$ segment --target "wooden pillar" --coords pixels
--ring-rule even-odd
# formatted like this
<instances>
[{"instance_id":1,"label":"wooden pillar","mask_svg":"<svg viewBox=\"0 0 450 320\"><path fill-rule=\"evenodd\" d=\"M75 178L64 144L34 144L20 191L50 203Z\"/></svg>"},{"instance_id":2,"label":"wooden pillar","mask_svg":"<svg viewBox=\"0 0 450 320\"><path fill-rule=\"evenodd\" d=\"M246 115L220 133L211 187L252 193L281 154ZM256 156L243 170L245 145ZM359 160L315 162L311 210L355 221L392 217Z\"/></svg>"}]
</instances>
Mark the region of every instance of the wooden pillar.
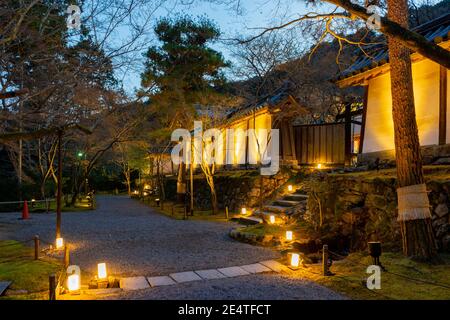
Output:
<instances>
[{"instance_id":1,"label":"wooden pillar","mask_svg":"<svg viewBox=\"0 0 450 320\"><path fill-rule=\"evenodd\" d=\"M351 124L352 126L351 119L351 105L349 102L345 107L345 149L344 147L345 153L345 165L350 165L351 163L352 134L351 129Z\"/></svg>"},{"instance_id":2,"label":"wooden pillar","mask_svg":"<svg viewBox=\"0 0 450 320\"><path fill-rule=\"evenodd\" d=\"M249 144L250 140L249 139L249 135L248 131L250 128L250 119L248 119L246 125L245 145L245 168L248 169L249 163ZM253 112L253 120L255 116L255 115ZM254 127L253 129L255 129Z\"/></svg>"},{"instance_id":3,"label":"wooden pillar","mask_svg":"<svg viewBox=\"0 0 450 320\"><path fill-rule=\"evenodd\" d=\"M442 145L446 144L447 120L447 70L444 66L440 66L440 72L439 95L439 145Z\"/></svg>"},{"instance_id":4,"label":"wooden pillar","mask_svg":"<svg viewBox=\"0 0 450 320\"><path fill-rule=\"evenodd\" d=\"M365 88L363 102L363 108L362 121L360 133L360 141L358 153L362 154L363 150L364 139L365 133L366 121L367 115L368 99L369 89L369 85L366 85Z\"/></svg>"}]
</instances>

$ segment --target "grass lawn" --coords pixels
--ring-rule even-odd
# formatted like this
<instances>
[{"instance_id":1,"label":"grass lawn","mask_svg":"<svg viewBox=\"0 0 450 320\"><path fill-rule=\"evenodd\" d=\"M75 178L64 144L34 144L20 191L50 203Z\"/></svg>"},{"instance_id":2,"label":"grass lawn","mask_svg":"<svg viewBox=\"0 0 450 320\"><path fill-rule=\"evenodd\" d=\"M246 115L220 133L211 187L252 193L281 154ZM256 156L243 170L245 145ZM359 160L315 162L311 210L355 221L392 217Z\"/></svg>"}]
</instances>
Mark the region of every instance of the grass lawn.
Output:
<instances>
[{"instance_id":1,"label":"grass lawn","mask_svg":"<svg viewBox=\"0 0 450 320\"><path fill-rule=\"evenodd\" d=\"M388 272L381 272L381 290L369 290L366 286L366 280L369 275L366 271L367 267L372 264L372 258L366 253L360 252L351 254L345 259L338 261L334 261L331 270L335 275L327 277L322 276L322 264L309 264L292 273L292 277L307 278L354 299L412 299L450 300L450 255L441 255L444 264L432 265L412 261L406 258L399 253L386 252L381 255L381 262ZM284 237L286 230L292 230L296 239L301 240L306 235L313 233L307 225L283 226L259 224L241 228L241 232L248 233L258 236L271 235ZM436 286L432 284L415 281L410 279L441 284L449 288Z\"/></svg>"},{"instance_id":2,"label":"grass lawn","mask_svg":"<svg viewBox=\"0 0 450 320\"><path fill-rule=\"evenodd\" d=\"M279 225L261 224L257 224L239 228L240 233L246 233L258 236L271 235L275 237L285 238L286 231L293 231L293 240L311 239L314 233L310 226L305 223L298 222L298 223L290 225L285 225L281 226Z\"/></svg>"},{"instance_id":3,"label":"grass lawn","mask_svg":"<svg viewBox=\"0 0 450 320\"><path fill-rule=\"evenodd\" d=\"M376 170L364 171L359 172L339 173L332 173L329 175L336 176L346 176L358 178L363 178L368 180L375 179L387 179L396 178L396 168L391 168L389 169L382 169L377 172ZM428 180L450 180L450 165L428 165L423 167L425 178Z\"/></svg>"},{"instance_id":4,"label":"grass lawn","mask_svg":"<svg viewBox=\"0 0 450 320\"><path fill-rule=\"evenodd\" d=\"M307 266L307 268L302 268L295 272L295 277L307 278L345 295L353 299L368 299L372 300L376 299L425 300L450 300L450 255L441 255L444 263L440 265L431 265L412 261L406 258L399 253L395 253L385 252L381 257L381 262L388 271L381 274L381 289L377 290L369 290L366 286L366 279L370 275L366 273L366 267L372 264L371 257L363 253L354 253L345 259L340 261L335 261L331 267L331 271L336 275L325 277L321 275L322 270L322 266L317 264ZM422 282L430 282L440 284L448 288L445 288ZM417 282L411 279L417 279Z\"/></svg>"},{"instance_id":5,"label":"grass lawn","mask_svg":"<svg viewBox=\"0 0 450 320\"><path fill-rule=\"evenodd\" d=\"M5 241L0 241L0 280L8 280L13 282L10 287L11 290L26 290L26 293L18 295L0 297L0 299L48 299L48 278L51 273L57 273L61 269L57 262L49 262L42 260L34 261L34 249L26 246L16 241L7 240Z\"/></svg>"}]
</instances>

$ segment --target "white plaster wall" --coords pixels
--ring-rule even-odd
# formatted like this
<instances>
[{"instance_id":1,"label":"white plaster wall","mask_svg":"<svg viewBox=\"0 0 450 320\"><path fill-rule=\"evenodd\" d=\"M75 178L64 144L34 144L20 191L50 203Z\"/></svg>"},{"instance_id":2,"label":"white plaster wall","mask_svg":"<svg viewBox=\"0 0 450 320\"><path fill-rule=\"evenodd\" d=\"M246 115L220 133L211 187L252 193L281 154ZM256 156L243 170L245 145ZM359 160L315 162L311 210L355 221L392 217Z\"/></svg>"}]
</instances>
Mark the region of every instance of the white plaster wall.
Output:
<instances>
[{"instance_id":1,"label":"white plaster wall","mask_svg":"<svg viewBox=\"0 0 450 320\"><path fill-rule=\"evenodd\" d=\"M435 63L428 60L424 60L413 64L413 77L414 93L416 109L416 117L419 133L419 138L421 145L428 145L437 144L439 131L438 125L439 121L439 66ZM389 74L384 74L369 81L369 90L367 112L366 126L363 149L363 153L394 149L394 132L393 128L390 78Z\"/></svg>"}]
</instances>

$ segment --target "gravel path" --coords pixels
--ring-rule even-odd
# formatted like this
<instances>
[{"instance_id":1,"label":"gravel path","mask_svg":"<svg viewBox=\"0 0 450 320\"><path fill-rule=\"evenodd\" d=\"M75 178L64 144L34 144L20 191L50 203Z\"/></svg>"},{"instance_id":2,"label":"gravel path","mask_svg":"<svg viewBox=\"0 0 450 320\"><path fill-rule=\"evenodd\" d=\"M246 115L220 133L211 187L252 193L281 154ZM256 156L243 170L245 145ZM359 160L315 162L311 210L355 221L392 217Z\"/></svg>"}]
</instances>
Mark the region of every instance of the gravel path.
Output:
<instances>
[{"instance_id":1,"label":"gravel path","mask_svg":"<svg viewBox=\"0 0 450 320\"><path fill-rule=\"evenodd\" d=\"M85 270L96 273L96 266L98 262L106 261L112 273L122 276L139 275L165 275L175 272L241 265L279 257L278 253L272 250L238 242L228 237L228 231L236 225L229 223L175 220L157 213L142 203L122 196L97 196L98 210L92 211L62 213L62 237L71 245L71 261ZM32 214L32 221L18 221L19 213L0 213L0 224L5 223L14 228L14 233L8 235L14 239L21 240L31 239L36 233L46 242L54 242L55 226L55 214Z\"/></svg>"},{"instance_id":2,"label":"gravel path","mask_svg":"<svg viewBox=\"0 0 450 320\"><path fill-rule=\"evenodd\" d=\"M280 257L279 253L267 248L258 247L238 242L228 237L228 232L236 224L201 221L189 221L175 220L157 213L140 202L121 196L97 196L98 207L95 211L75 212L62 212L62 235L71 248L71 262L80 266L83 272L96 273L96 265L100 262L107 262L109 273L118 276L146 276L165 275L176 272L243 265ZM119 298L142 299L319 299L333 299L342 297L325 288L310 282L274 274L263 274L233 278L189 283L168 287L161 287L138 291L122 293ZM29 240L37 233L46 242L54 242L55 226L55 214L32 214L32 219L27 221L19 221L20 213L0 213L0 239Z\"/></svg>"}]
</instances>

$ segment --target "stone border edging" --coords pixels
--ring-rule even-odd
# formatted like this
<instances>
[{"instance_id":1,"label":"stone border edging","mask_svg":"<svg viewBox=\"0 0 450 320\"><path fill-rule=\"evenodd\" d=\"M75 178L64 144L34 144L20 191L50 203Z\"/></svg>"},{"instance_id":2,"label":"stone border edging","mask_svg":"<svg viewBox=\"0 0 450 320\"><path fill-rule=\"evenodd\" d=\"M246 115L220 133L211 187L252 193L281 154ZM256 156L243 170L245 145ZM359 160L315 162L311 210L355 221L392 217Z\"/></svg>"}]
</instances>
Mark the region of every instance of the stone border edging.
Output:
<instances>
[{"instance_id":1,"label":"stone border edging","mask_svg":"<svg viewBox=\"0 0 450 320\"><path fill-rule=\"evenodd\" d=\"M282 264L274 260L267 260L256 263L247 265L213 269L191 271L187 271L169 274L168 276L164 276L146 277L142 276L122 278L120 280L120 288L125 291L141 290L155 287L172 285L196 281L201 281L217 279L222 279L234 277L261 273L274 272L278 273L287 270L288 268Z\"/></svg>"}]
</instances>

